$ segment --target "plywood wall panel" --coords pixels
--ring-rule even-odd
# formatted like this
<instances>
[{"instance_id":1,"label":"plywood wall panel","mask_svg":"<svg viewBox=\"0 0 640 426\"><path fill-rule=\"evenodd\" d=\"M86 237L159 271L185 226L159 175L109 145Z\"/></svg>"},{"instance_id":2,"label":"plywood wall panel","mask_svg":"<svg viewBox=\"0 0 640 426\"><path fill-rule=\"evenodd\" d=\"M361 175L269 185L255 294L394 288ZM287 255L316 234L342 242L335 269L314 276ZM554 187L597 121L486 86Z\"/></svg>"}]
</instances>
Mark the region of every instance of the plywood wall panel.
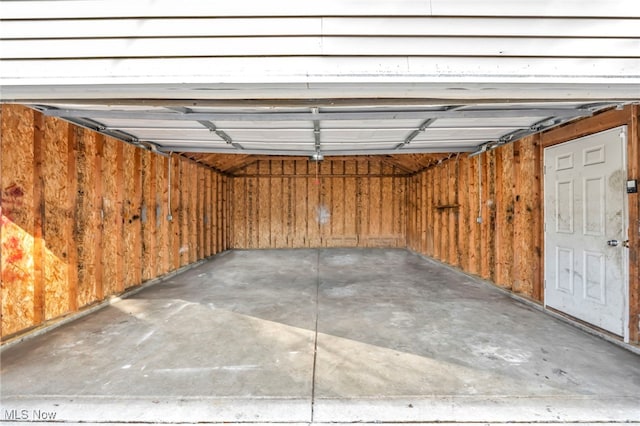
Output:
<instances>
[{"instance_id":1,"label":"plywood wall panel","mask_svg":"<svg viewBox=\"0 0 640 426\"><path fill-rule=\"evenodd\" d=\"M358 224L362 219L358 207L358 200L360 195L357 191L357 181L354 175L356 172L356 160L349 160L344 162L344 172L346 177L342 178L345 196L344 209L344 222L343 243L348 246L355 246L359 244L358 238L360 230Z\"/></svg>"},{"instance_id":2,"label":"plywood wall panel","mask_svg":"<svg viewBox=\"0 0 640 426\"><path fill-rule=\"evenodd\" d=\"M334 214L335 201L332 194L333 180L331 177L333 172L333 162L320 163L318 181L319 191L319 195L316 219L318 222L320 245L326 247L332 234L331 230L333 220L337 219Z\"/></svg>"},{"instance_id":3,"label":"plywood wall panel","mask_svg":"<svg viewBox=\"0 0 640 426\"><path fill-rule=\"evenodd\" d=\"M306 178L296 177L294 180L294 185L292 189L293 197L295 205L293 243L293 247L309 247L309 242L307 225L308 197L308 191L307 193L308 182ZM308 171L307 168L307 162L303 161L294 161L296 175L306 175Z\"/></svg>"},{"instance_id":4,"label":"plywood wall panel","mask_svg":"<svg viewBox=\"0 0 640 426\"><path fill-rule=\"evenodd\" d=\"M202 180L202 188L203 192L202 196L203 226L203 238L202 242L203 246L203 255L206 257L212 256L213 252L211 241L212 233L211 229L213 220L212 215L212 182L213 174L203 169Z\"/></svg>"},{"instance_id":5,"label":"plywood wall panel","mask_svg":"<svg viewBox=\"0 0 640 426\"><path fill-rule=\"evenodd\" d=\"M368 233L374 235L381 235L381 230L382 226L381 222L382 218L382 212L380 208L382 198L381 194L382 190L381 183L381 177L374 177L381 174L381 163L376 161L370 161L369 164L368 173L373 176L368 179L369 194L368 195L369 226Z\"/></svg>"},{"instance_id":6,"label":"plywood wall panel","mask_svg":"<svg viewBox=\"0 0 640 426\"><path fill-rule=\"evenodd\" d=\"M418 176L420 184L424 187L425 199L424 205L422 207L422 213L424 220L424 227L421 231L424 236L425 244L422 253L433 256L434 248L434 210L433 208L434 204L433 200L434 194L433 185L433 181L430 174L426 173L420 173Z\"/></svg>"},{"instance_id":7,"label":"plywood wall panel","mask_svg":"<svg viewBox=\"0 0 640 426\"><path fill-rule=\"evenodd\" d=\"M448 178L449 184L447 204L448 222L446 226L449 232L448 243L448 262L455 266L459 266L459 259L458 255L459 247L457 244L457 239L456 230L458 229L459 213L459 208L458 195L459 191L458 184L458 163L457 159L448 162Z\"/></svg>"},{"instance_id":8,"label":"plywood wall panel","mask_svg":"<svg viewBox=\"0 0 640 426\"><path fill-rule=\"evenodd\" d=\"M389 206L389 208L376 209L380 216L380 234L383 235L394 236L394 225L396 217L395 216L394 206L393 177L385 177L380 179L380 206ZM393 171L387 171L390 175ZM338 180L332 180L332 184Z\"/></svg>"},{"instance_id":9,"label":"plywood wall panel","mask_svg":"<svg viewBox=\"0 0 640 426\"><path fill-rule=\"evenodd\" d=\"M418 195L418 189L421 181L420 176L414 176L410 178L411 190L407 198L408 209L407 220L407 227L409 235L411 236L409 245L415 250L419 251L419 236L420 230L418 226L418 216L422 206L419 206L417 201Z\"/></svg>"},{"instance_id":10,"label":"plywood wall panel","mask_svg":"<svg viewBox=\"0 0 640 426\"><path fill-rule=\"evenodd\" d=\"M496 152L496 223L499 224L496 231L496 268L495 277L496 283L502 287L510 289L512 285L513 277L513 273L512 269L513 263L514 233L514 212L515 206L514 183L515 179L514 172L514 144L508 144Z\"/></svg>"},{"instance_id":11,"label":"plywood wall panel","mask_svg":"<svg viewBox=\"0 0 640 426\"><path fill-rule=\"evenodd\" d=\"M140 284L142 280L141 275L142 238L141 231L141 206L142 202L141 185L141 151L129 145L124 145L124 186L125 190L124 195L124 254L125 289Z\"/></svg>"},{"instance_id":12,"label":"plywood wall panel","mask_svg":"<svg viewBox=\"0 0 640 426\"><path fill-rule=\"evenodd\" d=\"M44 123L42 147L44 158L54 158L58 161L42 161L42 168L43 179L45 184L43 189L44 205L44 213L43 236L45 242L44 253L44 266L45 282L44 295L45 319L50 319L64 314L70 311L68 280L68 264L69 250L72 244L66 237L65 229L71 225L72 212L68 210L67 199L69 189L67 145L68 124L59 120L47 118Z\"/></svg>"},{"instance_id":13,"label":"plywood wall panel","mask_svg":"<svg viewBox=\"0 0 640 426\"><path fill-rule=\"evenodd\" d=\"M2 162L1 166L2 226L1 239L2 255L1 259L2 277L2 335L10 334L25 328L35 325L34 312L34 232L34 195L33 191L34 181L34 139L33 112L23 107L9 108L2 105Z\"/></svg>"},{"instance_id":14,"label":"plywood wall panel","mask_svg":"<svg viewBox=\"0 0 640 426\"><path fill-rule=\"evenodd\" d=\"M469 184L468 191L468 197L469 201L467 214L469 227L469 248L468 271L474 274L480 274L481 252L481 224L477 222L481 215L481 208L480 197L481 193L480 188L481 175L478 174L482 172L481 163L481 155L476 157L468 159L468 178Z\"/></svg>"},{"instance_id":15,"label":"plywood wall panel","mask_svg":"<svg viewBox=\"0 0 640 426\"><path fill-rule=\"evenodd\" d=\"M457 254L457 265L463 269L468 269L469 249L469 229L468 214L469 210L468 205L469 192L468 177L468 158L465 156L460 156L456 158L457 168L457 176L458 178L456 196L456 202L459 206L456 211L457 219L455 234L456 238L456 244L458 249Z\"/></svg>"},{"instance_id":16,"label":"plywood wall panel","mask_svg":"<svg viewBox=\"0 0 640 426\"><path fill-rule=\"evenodd\" d=\"M33 181L34 185L33 189L34 199L33 207L34 227L34 249L33 253L34 275L34 307L33 312L34 318L34 322L38 323L43 321L44 315L44 245L43 236L44 206L44 198L43 194L44 188L43 169L43 140L44 118L41 114L34 114L34 123L33 156L34 160L33 175Z\"/></svg>"},{"instance_id":17,"label":"plywood wall panel","mask_svg":"<svg viewBox=\"0 0 640 426\"><path fill-rule=\"evenodd\" d=\"M226 250L231 248L231 222L230 218L231 204L231 187L229 184L229 179L225 176L221 176L221 198L220 205L222 210L221 219L222 217L221 230L222 228L221 237L222 239L221 250Z\"/></svg>"},{"instance_id":18,"label":"plywood wall panel","mask_svg":"<svg viewBox=\"0 0 640 426\"><path fill-rule=\"evenodd\" d=\"M211 221L211 226L210 230L211 236L211 248L210 255L216 254L218 251L218 233L217 231L219 215L218 214L218 201L217 197L218 183L218 175L215 173L210 173L211 179L210 207Z\"/></svg>"},{"instance_id":19,"label":"plywood wall panel","mask_svg":"<svg viewBox=\"0 0 640 426\"><path fill-rule=\"evenodd\" d=\"M202 220L203 216L203 207L202 198L204 194L204 187L202 177L203 167L198 165L195 169L196 184L194 190L193 197L195 204L193 219L195 222L195 248L194 250L196 259L201 259L204 257L203 252L203 245L204 230L201 226L205 224Z\"/></svg>"},{"instance_id":20,"label":"plywood wall panel","mask_svg":"<svg viewBox=\"0 0 640 426\"><path fill-rule=\"evenodd\" d=\"M168 173L169 203L169 216L168 220L169 234L169 269L172 270L179 268L180 264L180 247L182 235L180 225L180 190L180 159L176 156L171 156L169 160L170 164Z\"/></svg>"},{"instance_id":21,"label":"plywood wall panel","mask_svg":"<svg viewBox=\"0 0 640 426\"><path fill-rule=\"evenodd\" d=\"M70 218L64 231L66 240L69 242L68 259L69 306L71 311L76 311L78 307L78 251L76 246L77 242L75 238L75 226L78 216L78 212L76 207L78 195L78 177L76 161L77 157L76 152L77 143L76 138L77 133L75 126L69 125L67 135L67 175L69 183L66 204L67 209L70 213Z\"/></svg>"},{"instance_id":22,"label":"plywood wall panel","mask_svg":"<svg viewBox=\"0 0 640 426\"><path fill-rule=\"evenodd\" d=\"M155 276L156 272L157 251L156 242L156 216L155 212L156 202L156 162L157 156L148 151L143 151L141 155L141 175L142 193L141 216L142 247L141 251L142 255L141 263L142 273L142 281L148 280Z\"/></svg>"},{"instance_id":23,"label":"plywood wall panel","mask_svg":"<svg viewBox=\"0 0 640 426\"><path fill-rule=\"evenodd\" d=\"M297 159L261 160L246 166L233 179L234 190L233 209L234 244L236 248L331 247L378 247L383 246L404 247L406 243L406 221L403 208L393 204L393 200L404 203L404 177L395 179L394 174L398 172L377 159L343 159L318 163Z\"/></svg>"},{"instance_id":24,"label":"plywood wall panel","mask_svg":"<svg viewBox=\"0 0 640 426\"><path fill-rule=\"evenodd\" d=\"M247 179L233 179L232 182L234 194L239 198L238 202L234 204L232 209L233 213L233 243L234 247L247 247L248 245L246 237L246 232L248 228L247 223L247 216L246 214L248 206L247 192L246 188L247 184Z\"/></svg>"},{"instance_id":25,"label":"plywood wall panel","mask_svg":"<svg viewBox=\"0 0 640 426\"><path fill-rule=\"evenodd\" d=\"M517 293L532 296L534 292L534 285L537 280L535 269L536 254L539 249L535 227L530 225L538 221L539 192L536 191L537 170L536 153L538 147L537 142L538 136L531 136L515 143L513 152L515 183L514 212L514 238L512 278L512 290Z\"/></svg>"},{"instance_id":26,"label":"plywood wall panel","mask_svg":"<svg viewBox=\"0 0 640 426\"><path fill-rule=\"evenodd\" d=\"M442 198L443 187L446 187L446 183L442 179L443 172L442 167L441 167L429 170L429 174L434 184L433 190L434 194L434 205L427 207L433 209L434 243L434 248L433 257L439 260L443 260L442 249L445 240L443 225L443 210L437 207L443 206L443 196Z\"/></svg>"},{"instance_id":27,"label":"plywood wall panel","mask_svg":"<svg viewBox=\"0 0 640 426\"><path fill-rule=\"evenodd\" d=\"M95 145L95 156L94 169L95 173L94 204L95 207L94 218L96 222L96 231L94 243L95 245L95 253L94 257L95 267L95 298L100 301L105 297L104 286L103 261L104 210L103 199L102 176L104 172L103 157L105 136L101 134L97 134L93 133Z\"/></svg>"},{"instance_id":28,"label":"plywood wall panel","mask_svg":"<svg viewBox=\"0 0 640 426\"><path fill-rule=\"evenodd\" d=\"M331 189L332 213L330 227L330 235L345 235L345 219L346 205L345 200L347 196L345 192L345 177L337 177L331 180ZM332 174L339 176L345 174L345 166L344 162L336 162L332 164ZM326 245L330 245L330 236L325 236Z\"/></svg>"},{"instance_id":29,"label":"plywood wall panel","mask_svg":"<svg viewBox=\"0 0 640 426\"><path fill-rule=\"evenodd\" d=\"M169 222L167 221L168 209L168 185L167 176L169 164L169 160L164 157L157 158L156 175L156 193L155 210L153 213L156 218L156 230L157 260L156 264L157 266L155 276L159 276L169 272L169 250L170 246L169 241Z\"/></svg>"},{"instance_id":30,"label":"plywood wall panel","mask_svg":"<svg viewBox=\"0 0 640 426\"><path fill-rule=\"evenodd\" d=\"M222 194L223 187L222 182L223 176L216 174L214 176L212 189L214 202L214 220L215 226L213 227L214 233L213 239L214 241L214 253L217 253L223 250L222 241L222 215L223 211ZM234 191L233 181L230 181L230 190ZM233 226L233 220L230 220L230 226ZM231 234L234 235L233 228ZM230 213L234 214L233 209ZM232 209L233 206L228 206Z\"/></svg>"},{"instance_id":31,"label":"plywood wall panel","mask_svg":"<svg viewBox=\"0 0 640 426\"><path fill-rule=\"evenodd\" d=\"M257 227L258 233L257 239L258 241L257 248L267 248L271 247L272 228L272 220L271 191L272 189L270 177L259 177L258 182ZM258 174L265 176L269 176L271 163L270 161L258 161Z\"/></svg>"},{"instance_id":32,"label":"plywood wall panel","mask_svg":"<svg viewBox=\"0 0 640 426\"><path fill-rule=\"evenodd\" d=\"M83 307L89 305L97 299L96 268L96 247L94 243L95 233L99 231L98 208L95 204L96 196L96 172L95 168L96 154L95 133L88 132L81 128L75 128L76 138L76 164L78 188L78 195L76 201L76 219L74 223L74 235L78 256L78 306Z\"/></svg>"},{"instance_id":33,"label":"plywood wall panel","mask_svg":"<svg viewBox=\"0 0 640 426\"><path fill-rule=\"evenodd\" d=\"M189 169L189 179L188 183L189 187L188 196L188 215L189 249L187 261L187 265L198 260L198 233L197 235L198 228L197 224L198 220L197 201L198 196L197 192L198 188L197 181L198 181L197 170L199 167L195 162L187 162Z\"/></svg>"},{"instance_id":34,"label":"plywood wall panel","mask_svg":"<svg viewBox=\"0 0 640 426\"><path fill-rule=\"evenodd\" d=\"M102 252L103 272L103 286L105 294L116 294L123 289L122 283L123 279L122 248L123 234L121 190L122 178L122 143L112 138L105 138L103 150L103 171L102 176L103 202L103 248Z\"/></svg>"},{"instance_id":35,"label":"plywood wall panel","mask_svg":"<svg viewBox=\"0 0 640 426\"><path fill-rule=\"evenodd\" d=\"M190 248L189 244L190 238L189 220L190 172L190 165L181 159L179 162L179 183L180 187L179 198L178 216L180 243L179 244L179 267L186 266L189 262L189 252Z\"/></svg>"},{"instance_id":36,"label":"plywood wall panel","mask_svg":"<svg viewBox=\"0 0 640 426\"><path fill-rule=\"evenodd\" d=\"M420 172L406 180L408 187L407 204L407 244L412 249L450 264L470 273L498 282L504 287L540 301L540 292L536 290L540 280L538 273L541 253L540 243L541 231L535 231L540 222L540 177L538 137L531 137L513 145L471 158L464 156L453 156ZM482 218L481 224L476 221L478 217ZM419 239L424 234L425 242Z\"/></svg>"},{"instance_id":37,"label":"plywood wall panel","mask_svg":"<svg viewBox=\"0 0 640 426\"><path fill-rule=\"evenodd\" d=\"M179 245L185 231L179 228L176 220L168 223L168 159L159 156L62 121L17 105L1 105L2 148L0 156L2 224L0 241L2 250L2 284L0 291L2 302L2 324L1 335L3 340L45 322L101 301L106 297L177 268L179 264ZM174 156L172 175L172 213L177 217L179 213L191 219L188 240L195 258L203 256L200 230L204 229L204 202L195 197L201 192L203 180L225 181L216 173ZM176 181L175 176L181 165L190 180ZM174 203L183 197L186 186L192 189L184 206ZM220 208L216 215L221 230L226 229L223 225L225 210ZM214 238L223 242L227 236L216 230ZM216 194L223 203L223 194Z\"/></svg>"}]
</instances>

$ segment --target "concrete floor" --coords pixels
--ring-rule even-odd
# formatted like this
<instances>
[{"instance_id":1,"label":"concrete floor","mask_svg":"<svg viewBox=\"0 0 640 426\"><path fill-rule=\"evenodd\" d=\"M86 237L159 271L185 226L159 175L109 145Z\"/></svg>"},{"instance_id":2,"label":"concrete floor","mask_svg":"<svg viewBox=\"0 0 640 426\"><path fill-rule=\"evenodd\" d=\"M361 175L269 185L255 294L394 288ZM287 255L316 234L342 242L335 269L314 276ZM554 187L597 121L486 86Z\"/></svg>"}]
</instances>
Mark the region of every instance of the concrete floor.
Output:
<instances>
[{"instance_id":1,"label":"concrete floor","mask_svg":"<svg viewBox=\"0 0 640 426\"><path fill-rule=\"evenodd\" d=\"M187 272L157 284L96 313L4 350L1 356L1 419L43 420L43 413L68 422L345 422L613 422L640 421L640 357L520 303L484 283L403 250L328 249L324 250L278 250L229 252Z\"/></svg>"}]
</instances>

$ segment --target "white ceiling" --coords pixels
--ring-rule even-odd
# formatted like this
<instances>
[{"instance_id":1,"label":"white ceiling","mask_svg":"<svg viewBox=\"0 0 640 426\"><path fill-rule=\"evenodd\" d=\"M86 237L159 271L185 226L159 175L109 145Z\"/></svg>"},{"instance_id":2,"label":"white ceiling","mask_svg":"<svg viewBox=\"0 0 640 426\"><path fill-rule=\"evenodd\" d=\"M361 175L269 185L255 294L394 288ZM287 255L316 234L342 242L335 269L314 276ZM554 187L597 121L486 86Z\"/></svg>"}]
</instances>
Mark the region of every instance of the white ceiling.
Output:
<instances>
[{"instance_id":1,"label":"white ceiling","mask_svg":"<svg viewBox=\"0 0 640 426\"><path fill-rule=\"evenodd\" d=\"M290 155L357 155L444 152L473 152L516 140L521 137L550 128L574 119L592 115L596 111L616 105L609 103L510 103L447 105L383 105L382 101L370 100L371 104L364 106L247 107L243 106L209 107L118 105L57 103L31 105L46 115L59 117L117 138L161 152L188 152Z\"/></svg>"}]
</instances>

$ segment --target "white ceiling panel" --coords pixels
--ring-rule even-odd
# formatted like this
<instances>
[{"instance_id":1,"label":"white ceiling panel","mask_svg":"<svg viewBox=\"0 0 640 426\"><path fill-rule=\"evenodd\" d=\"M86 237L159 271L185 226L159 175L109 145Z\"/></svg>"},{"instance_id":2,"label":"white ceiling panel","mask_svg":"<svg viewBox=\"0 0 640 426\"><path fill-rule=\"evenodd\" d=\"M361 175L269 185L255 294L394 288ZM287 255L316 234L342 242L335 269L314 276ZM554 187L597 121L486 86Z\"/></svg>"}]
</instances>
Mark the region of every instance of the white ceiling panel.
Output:
<instances>
[{"instance_id":1,"label":"white ceiling panel","mask_svg":"<svg viewBox=\"0 0 640 426\"><path fill-rule=\"evenodd\" d=\"M470 127L468 126L483 127L495 126L502 127L515 128L528 127L532 123L542 118L540 117L496 117L492 118L472 118L458 119L454 118L438 119L430 128L447 127Z\"/></svg>"},{"instance_id":2,"label":"white ceiling panel","mask_svg":"<svg viewBox=\"0 0 640 426\"><path fill-rule=\"evenodd\" d=\"M254 129L271 129L275 130L282 129L301 129L311 131L313 130L313 121L272 121L274 122L266 121L252 121L248 120L244 121L232 121L216 120L215 125L223 129L235 130ZM228 113L231 110L227 110Z\"/></svg>"},{"instance_id":3,"label":"white ceiling panel","mask_svg":"<svg viewBox=\"0 0 640 426\"><path fill-rule=\"evenodd\" d=\"M461 138L484 139L488 140L497 139L504 134L506 129L481 129L483 130L475 129L447 128L443 129L435 128L427 128L426 130L414 138L413 141L446 139ZM507 130L518 130L512 127Z\"/></svg>"},{"instance_id":4,"label":"white ceiling panel","mask_svg":"<svg viewBox=\"0 0 640 426\"><path fill-rule=\"evenodd\" d=\"M494 103L490 105L479 104L443 105L435 104L391 106L371 100L369 104L336 107L316 106L295 107L230 105L226 107L195 107L173 103L165 107L138 105L113 106L106 104L71 104L33 105L47 115L60 117L130 143L160 151L256 153L286 155L308 155L315 152L330 155L338 153L365 154L420 152L469 152L509 142L526 135L553 127L573 119L590 115L599 110L616 104L549 103L513 104Z\"/></svg>"}]
</instances>

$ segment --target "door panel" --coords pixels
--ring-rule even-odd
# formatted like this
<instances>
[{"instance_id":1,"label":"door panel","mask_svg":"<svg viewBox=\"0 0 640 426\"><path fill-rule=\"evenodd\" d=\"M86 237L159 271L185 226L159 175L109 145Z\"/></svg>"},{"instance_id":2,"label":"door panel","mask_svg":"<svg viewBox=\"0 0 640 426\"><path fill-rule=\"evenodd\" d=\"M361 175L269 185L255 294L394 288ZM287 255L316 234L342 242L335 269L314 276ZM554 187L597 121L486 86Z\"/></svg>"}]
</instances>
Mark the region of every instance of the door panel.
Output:
<instances>
[{"instance_id":1,"label":"door panel","mask_svg":"<svg viewBox=\"0 0 640 426\"><path fill-rule=\"evenodd\" d=\"M626 238L624 177L626 173L624 160L625 144L621 134L626 128L617 128L545 149L545 305L561 311L621 336L624 332L627 299L626 294L628 273L625 258L626 254L621 243L617 246L608 245L607 240L617 240L621 242Z\"/></svg>"}]
</instances>

